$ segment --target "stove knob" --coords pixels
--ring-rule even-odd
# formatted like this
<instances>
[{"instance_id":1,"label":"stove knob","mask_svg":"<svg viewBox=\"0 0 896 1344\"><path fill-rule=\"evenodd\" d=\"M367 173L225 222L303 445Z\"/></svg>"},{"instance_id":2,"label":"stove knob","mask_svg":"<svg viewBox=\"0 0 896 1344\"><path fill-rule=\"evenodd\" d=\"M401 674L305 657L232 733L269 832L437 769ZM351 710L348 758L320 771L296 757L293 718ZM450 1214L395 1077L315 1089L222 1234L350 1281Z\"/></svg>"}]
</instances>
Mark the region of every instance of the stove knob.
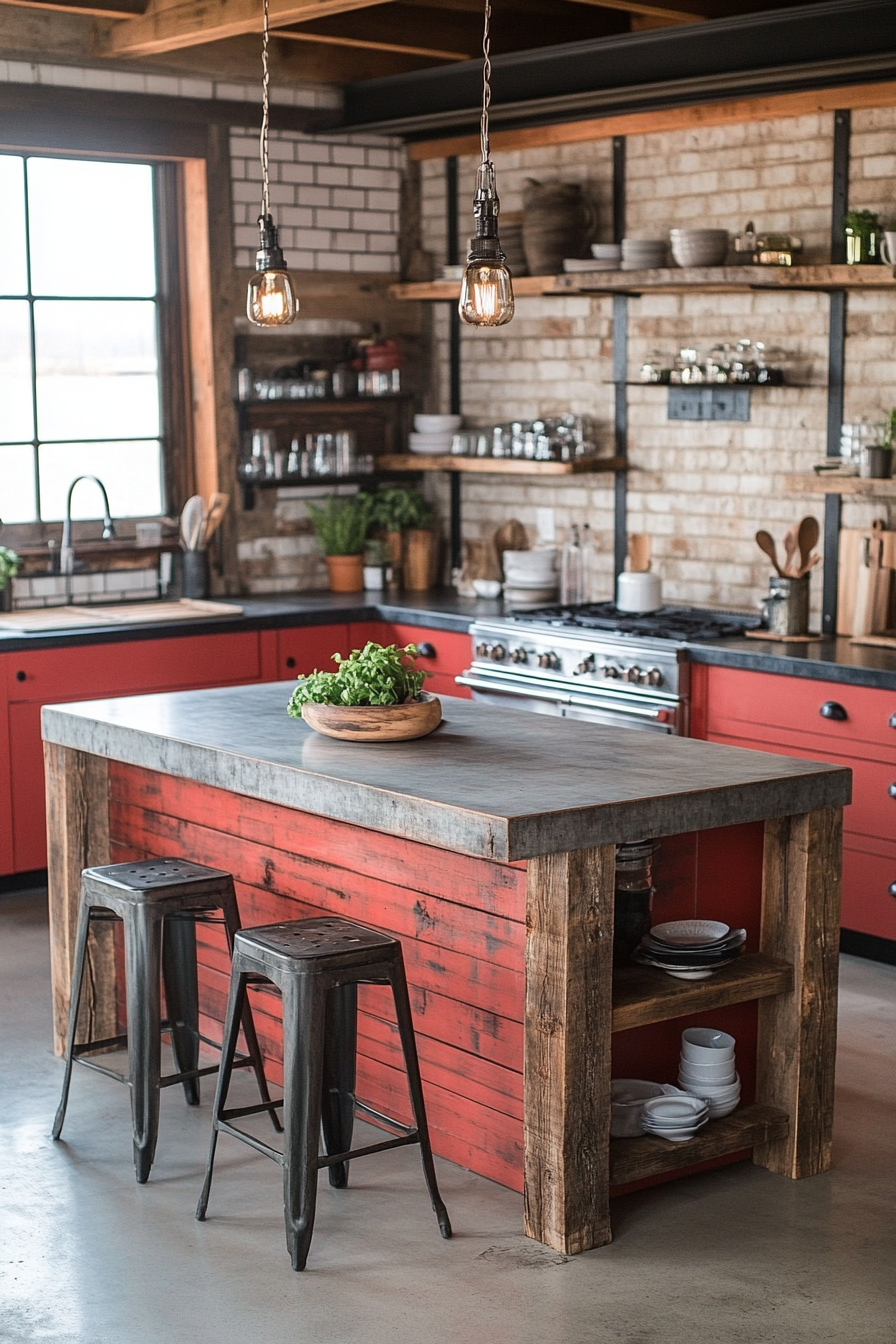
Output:
<instances>
[{"instance_id":1,"label":"stove knob","mask_svg":"<svg viewBox=\"0 0 896 1344\"><path fill-rule=\"evenodd\" d=\"M561 666L560 658L553 652L548 652L538 655L538 664L540 667L552 670L559 670Z\"/></svg>"},{"instance_id":2,"label":"stove knob","mask_svg":"<svg viewBox=\"0 0 896 1344\"><path fill-rule=\"evenodd\" d=\"M489 646L485 643L478 643L475 648L475 656L479 658L484 658L488 656L489 652Z\"/></svg>"},{"instance_id":3,"label":"stove knob","mask_svg":"<svg viewBox=\"0 0 896 1344\"><path fill-rule=\"evenodd\" d=\"M612 665L606 665L604 668L604 674L605 678L618 679L622 676L620 669Z\"/></svg>"},{"instance_id":4,"label":"stove knob","mask_svg":"<svg viewBox=\"0 0 896 1344\"><path fill-rule=\"evenodd\" d=\"M589 655L581 662L576 666L574 675L584 675L594 671L594 659L593 655Z\"/></svg>"},{"instance_id":5,"label":"stove knob","mask_svg":"<svg viewBox=\"0 0 896 1344\"><path fill-rule=\"evenodd\" d=\"M635 664L626 670L623 675L625 680L630 683L639 683L641 676L640 670Z\"/></svg>"},{"instance_id":6,"label":"stove knob","mask_svg":"<svg viewBox=\"0 0 896 1344\"><path fill-rule=\"evenodd\" d=\"M506 654L506 650L504 646L500 644L496 644L489 649L488 656L494 662L503 661Z\"/></svg>"},{"instance_id":7,"label":"stove knob","mask_svg":"<svg viewBox=\"0 0 896 1344\"><path fill-rule=\"evenodd\" d=\"M651 668L647 674L647 684L652 686L659 687L664 684L664 678L662 672L657 668Z\"/></svg>"},{"instance_id":8,"label":"stove knob","mask_svg":"<svg viewBox=\"0 0 896 1344\"><path fill-rule=\"evenodd\" d=\"M511 661L517 664L526 664L528 661L528 655L524 647L519 647L511 651Z\"/></svg>"}]
</instances>

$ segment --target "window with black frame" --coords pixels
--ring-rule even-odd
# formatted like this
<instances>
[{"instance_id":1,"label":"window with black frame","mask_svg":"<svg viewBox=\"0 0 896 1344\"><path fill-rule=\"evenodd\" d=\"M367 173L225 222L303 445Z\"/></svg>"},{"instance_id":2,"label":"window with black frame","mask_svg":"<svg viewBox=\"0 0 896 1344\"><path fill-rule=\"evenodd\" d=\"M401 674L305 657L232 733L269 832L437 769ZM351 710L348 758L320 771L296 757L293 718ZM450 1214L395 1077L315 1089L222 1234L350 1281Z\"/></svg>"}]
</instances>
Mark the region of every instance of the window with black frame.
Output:
<instances>
[{"instance_id":1,"label":"window with black frame","mask_svg":"<svg viewBox=\"0 0 896 1344\"><path fill-rule=\"evenodd\" d=\"M148 164L0 153L0 518L5 524L61 520L70 483L82 473L99 477L107 487L113 517L162 515L165 508L164 432L160 367L160 306L155 167ZM75 491L72 516L92 518L98 513L95 491Z\"/></svg>"}]
</instances>

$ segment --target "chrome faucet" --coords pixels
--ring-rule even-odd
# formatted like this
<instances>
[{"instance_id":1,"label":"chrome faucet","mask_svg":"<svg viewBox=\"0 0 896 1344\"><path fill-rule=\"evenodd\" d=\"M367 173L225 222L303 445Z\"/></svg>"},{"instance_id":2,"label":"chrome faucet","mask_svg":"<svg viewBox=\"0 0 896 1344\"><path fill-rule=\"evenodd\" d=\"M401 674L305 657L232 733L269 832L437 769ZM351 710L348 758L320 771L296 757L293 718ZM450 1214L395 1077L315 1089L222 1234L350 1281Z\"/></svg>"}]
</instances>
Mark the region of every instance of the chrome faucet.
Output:
<instances>
[{"instance_id":1,"label":"chrome faucet","mask_svg":"<svg viewBox=\"0 0 896 1344\"><path fill-rule=\"evenodd\" d=\"M81 475L73 480L68 491L60 551L60 573L71 576L74 568L74 550L71 543L72 518L71 513L73 491L78 483L83 480L91 480L97 485L102 495L104 510L102 540L109 540L115 538L115 528L111 517L107 492L100 479L91 475Z\"/></svg>"}]
</instances>

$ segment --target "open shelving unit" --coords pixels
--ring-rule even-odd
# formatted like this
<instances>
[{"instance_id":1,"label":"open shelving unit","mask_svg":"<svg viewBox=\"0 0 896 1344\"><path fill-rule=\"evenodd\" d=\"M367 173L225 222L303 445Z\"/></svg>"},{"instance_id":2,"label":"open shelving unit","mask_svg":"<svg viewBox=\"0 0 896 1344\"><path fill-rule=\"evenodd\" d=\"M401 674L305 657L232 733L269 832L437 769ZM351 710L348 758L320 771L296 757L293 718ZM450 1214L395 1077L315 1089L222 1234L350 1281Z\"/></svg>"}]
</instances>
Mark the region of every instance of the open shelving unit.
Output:
<instances>
[{"instance_id":1,"label":"open shelving unit","mask_svg":"<svg viewBox=\"0 0 896 1344\"><path fill-rule=\"evenodd\" d=\"M382 455L378 460L381 470L392 472L442 471L446 472L540 476L563 476L612 472L624 469L626 464L622 458L587 457L566 462L556 461L542 461L514 458L471 457L448 455L407 454Z\"/></svg>"},{"instance_id":2,"label":"open shelving unit","mask_svg":"<svg viewBox=\"0 0 896 1344\"><path fill-rule=\"evenodd\" d=\"M787 490L802 493L814 493L839 496L843 495L886 498L896 497L896 479L881 479L841 476L809 473L787 475L785 484Z\"/></svg>"}]
</instances>

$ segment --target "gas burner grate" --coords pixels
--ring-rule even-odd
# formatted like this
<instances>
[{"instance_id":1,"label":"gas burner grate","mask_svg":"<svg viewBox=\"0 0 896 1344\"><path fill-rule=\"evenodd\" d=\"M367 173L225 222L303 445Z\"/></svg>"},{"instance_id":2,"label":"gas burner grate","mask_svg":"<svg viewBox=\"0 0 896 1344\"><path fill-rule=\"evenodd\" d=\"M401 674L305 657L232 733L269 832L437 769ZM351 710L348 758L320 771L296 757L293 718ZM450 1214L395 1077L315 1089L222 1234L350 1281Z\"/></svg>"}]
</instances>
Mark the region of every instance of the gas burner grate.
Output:
<instances>
[{"instance_id":1,"label":"gas burner grate","mask_svg":"<svg viewBox=\"0 0 896 1344\"><path fill-rule=\"evenodd\" d=\"M682 642L701 642L741 635L747 630L760 627L760 618L749 614L722 612L685 607L666 606L653 613L638 615L619 611L612 602L573 606L550 606L511 616L514 622L548 624L564 628L605 631L626 635L667 639Z\"/></svg>"}]
</instances>

